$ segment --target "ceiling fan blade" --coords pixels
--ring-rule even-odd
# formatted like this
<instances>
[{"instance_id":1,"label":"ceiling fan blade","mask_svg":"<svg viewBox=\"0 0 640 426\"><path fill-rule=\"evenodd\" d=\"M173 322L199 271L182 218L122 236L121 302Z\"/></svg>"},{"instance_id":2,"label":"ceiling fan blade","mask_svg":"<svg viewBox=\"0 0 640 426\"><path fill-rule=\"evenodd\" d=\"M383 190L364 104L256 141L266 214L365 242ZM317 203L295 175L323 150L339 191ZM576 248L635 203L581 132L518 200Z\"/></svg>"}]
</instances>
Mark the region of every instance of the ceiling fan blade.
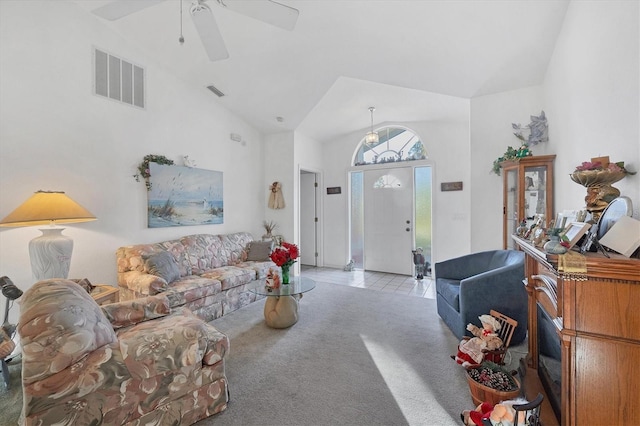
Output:
<instances>
[{"instance_id":1,"label":"ceiling fan blade","mask_svg":"<svg viewBox=\"0 0 640 426\"><path fill-rule=\"evenodd\" d=\"M119 19L164 1L166 0L115 0L117 1L112 1L104 5L93 10L92 12L102 18L112 21Z\"/></svg>"},{"instance_id":2,"label":"ceiling fan blade","mask_svg":"<svg viewBox=\"0 0 640 426\"><path fill-rule=\"evenodd\" d=\"M224 40L217 25L216 21L209 7L203 4L196 2L191 9L191 14L196 29L200 37L205 50L210 60L215 61L226 59L229 57Z\"/></svg>"},{"instance_id":3,"label":"ceiling fan blade","mask_svg":"<svg viewBox=\"0 0 640 426\"><path fill-rule=\"evenodd\" d=\"M242 0L217 0L219 4L229 9L242 14L264 22L290 31L294 29L298 18L299 12L297 9L269 0L250 1Z\"/></svg>"}]
</instances>

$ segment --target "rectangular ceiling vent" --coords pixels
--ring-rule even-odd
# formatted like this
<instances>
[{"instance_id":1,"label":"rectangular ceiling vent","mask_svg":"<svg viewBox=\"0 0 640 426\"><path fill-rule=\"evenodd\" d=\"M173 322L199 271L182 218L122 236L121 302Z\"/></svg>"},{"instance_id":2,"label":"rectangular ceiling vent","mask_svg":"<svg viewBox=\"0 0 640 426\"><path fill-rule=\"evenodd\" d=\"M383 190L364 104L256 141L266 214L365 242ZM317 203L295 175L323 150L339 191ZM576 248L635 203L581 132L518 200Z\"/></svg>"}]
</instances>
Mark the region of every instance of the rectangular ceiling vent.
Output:
<instances>
[{"instance_id":1,"label":"rectangular ceiling vent","mask_svg":"<svg viewBox=\"0 0 640 426\"><path fill-rule=\"evenodd\" d=\"M219 97L222 97L226 95L214 86L212 85L208 85L207 88L208 89Z\"/></svg>"},{"instance_id":2,"label":"rectangular ceiling vent","mask_svg":"<svg viewBox=\"0 0 640 426\"><path fill-rule=\"evenodd\" d=\"M94 94L105 97L133 106L141 108L145 108L145 71L142 67L135 65L131 62L120 58L98 49L94 47Z\"/></svg>"}]
</instances>

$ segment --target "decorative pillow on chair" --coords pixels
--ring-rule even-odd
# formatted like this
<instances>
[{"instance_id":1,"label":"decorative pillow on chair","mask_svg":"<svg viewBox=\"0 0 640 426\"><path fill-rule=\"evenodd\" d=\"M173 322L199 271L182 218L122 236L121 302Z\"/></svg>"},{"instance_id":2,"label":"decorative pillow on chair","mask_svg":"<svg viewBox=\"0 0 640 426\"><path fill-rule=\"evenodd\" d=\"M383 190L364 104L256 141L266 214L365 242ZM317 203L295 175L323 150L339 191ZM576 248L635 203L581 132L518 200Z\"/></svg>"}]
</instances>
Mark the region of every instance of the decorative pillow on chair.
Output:
<instances>
[{"instance_id":1,"label":"decorative pillow on chair","mask_svg":"<svg viewBox=\"0 0 640 426\"><path fill-rule=\"evenodd\" d=\"M180 271L174 258L171 253L164 251L166 252L161 252L145 257L145 269L151 274L161 277L168 283L170 283L180 278Z\"/></svg>"},{"instance_id":2,"label":"decorative pillow on chair","mask_svg":"<svg viewBox=\"0 0 640 426\"><path fill-rule=\"evenodd\" d=\"M269 256L273 249L274 241L253 241L249 243L247 259L249 261L268 261L270 260Z\"/></svg>"}]
</instances>

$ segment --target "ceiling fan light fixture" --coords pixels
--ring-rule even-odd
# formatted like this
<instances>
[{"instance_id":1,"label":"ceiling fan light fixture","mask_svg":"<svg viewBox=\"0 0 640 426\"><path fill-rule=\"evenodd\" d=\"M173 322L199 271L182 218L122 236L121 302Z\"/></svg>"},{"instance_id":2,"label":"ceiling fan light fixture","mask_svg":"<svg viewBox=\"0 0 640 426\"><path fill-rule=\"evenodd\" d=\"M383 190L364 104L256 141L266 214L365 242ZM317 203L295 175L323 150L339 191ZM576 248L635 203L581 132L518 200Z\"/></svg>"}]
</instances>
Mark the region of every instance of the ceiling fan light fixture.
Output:
<instances>
[{"instance_id":1,"label":"ceiling fan light fixture","mask_svg":"<svg viewBox=\"0 0 640 426\"><path fill-rule=\"evenodd\" d=\"M283 29L291 31L295 27L299 14L298 10L271 0L250 1L242 0L209 0L209 2L234 11L246 16ZM192 0L190 12L194 25L207 55L212 62L229 58L225 43L210 7L204 3L208 0ZM111 0L104 5L91 11L103 19L114 21L168 0ZM180 36L178 40L180 44L184 44L184 37L182 33L182 0L180 0Z\"/></svg>"},{"instance_id":2,"label":"ceiling fan light fixture","mask_svg":"<svg viewBox=\"0 0 640 426\"><path fill-rule=\"evenodd\" d=\"M375 107L369 107L369 109L371 117L371 125L370 130L365 136L365 143L368 145L373 145L378 143L379 141L379 136L377 132L374 132L373 127L373 112L375 111Z\"/></svg>"}]
</instances>

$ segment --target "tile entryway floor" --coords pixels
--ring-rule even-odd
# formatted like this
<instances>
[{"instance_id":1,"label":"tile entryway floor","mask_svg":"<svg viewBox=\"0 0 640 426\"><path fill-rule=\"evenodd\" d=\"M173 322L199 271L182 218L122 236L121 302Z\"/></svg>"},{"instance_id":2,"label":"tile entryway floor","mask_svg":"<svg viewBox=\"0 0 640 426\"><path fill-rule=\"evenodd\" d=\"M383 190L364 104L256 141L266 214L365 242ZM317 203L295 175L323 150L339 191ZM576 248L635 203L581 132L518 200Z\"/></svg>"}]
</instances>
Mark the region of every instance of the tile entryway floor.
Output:
<instances>
[{"instance_id":1,"label":"tile entryway floor","mask_svg":"<svg viewBox=\"0 0 640 426\"><path fill-rule=\"evenodd\" d=\"M436 298L435 281L430 277L425 277L421 281L411 276L369 271L358 270L352 271L345 271L340 269L308 266L301 264L301 275L308 277L315 280L330 283L370 289L376 291L400 293L413 296L434 299Z\"/></svg>"}]
</instances>

